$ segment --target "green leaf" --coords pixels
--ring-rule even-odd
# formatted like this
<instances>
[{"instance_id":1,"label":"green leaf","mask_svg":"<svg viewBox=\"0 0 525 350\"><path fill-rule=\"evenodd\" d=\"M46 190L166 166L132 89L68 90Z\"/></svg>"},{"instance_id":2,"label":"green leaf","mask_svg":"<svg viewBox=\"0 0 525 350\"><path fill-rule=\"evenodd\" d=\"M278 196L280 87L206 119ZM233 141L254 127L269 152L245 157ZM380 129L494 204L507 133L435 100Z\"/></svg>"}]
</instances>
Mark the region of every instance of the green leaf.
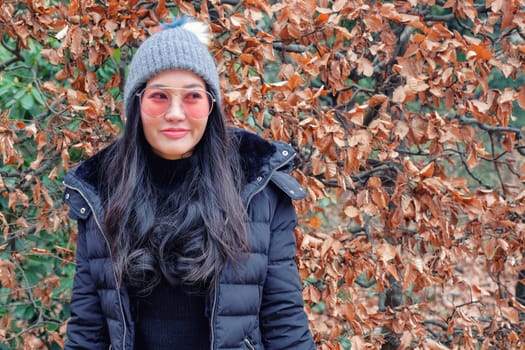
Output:
<instances>
[{"instance_id":1,"label":"green leaf","mask_svg":"<svg viewBox=\"0 0 525 350\"><path fill-rule=\"evenodd\" d=\"M39 89L33 88L31 92L32 95L34 100L40 105L45 105L45 101L41 91Z\"/></svg>"},{"instance_id":2,"label":"green leaf","mask_svg":"<svg viewBox=\"0 0 525 350\"><path fill-rule=\"evenodd\" d=\"M55 331L59 329L59 325L58 324L50 323L46 325L47 330L50 331Z\"/></svg>"},{"instance_id":3,"label":"green leaf","mask_svg":"<svg viewBox=\"0 0 525 350\"><path fill-rule=\"evenodd\" d=\"M341 338L340 337L339 342L343 348L343 349L348 350L352 349L351 348L351 343L349 339L347 338Z\"/></svg>"},{"instance_id":4,"label":"green leaf","mask_svg":"<svg viewBox=\"0 0 525 350\"><path fill-rule=\"evenodd\" d=\"M26 92L22 97L20 100L20 102L22 106L22 108L26 110L30 110L34 107L35 103L35 101L32 94L30 92Z\"/></svg>"},{"instance_id":5,"label":"green leaf","mask_svg":"<svg viewBox=\"0 0 525 350\"><path fill-rule=\"evenodd\" d=\"M33 306L30 305L25 308L23 315L23 319L27 320L32 318L35 314L35 310Z\"/></svg>"}]
</instances>

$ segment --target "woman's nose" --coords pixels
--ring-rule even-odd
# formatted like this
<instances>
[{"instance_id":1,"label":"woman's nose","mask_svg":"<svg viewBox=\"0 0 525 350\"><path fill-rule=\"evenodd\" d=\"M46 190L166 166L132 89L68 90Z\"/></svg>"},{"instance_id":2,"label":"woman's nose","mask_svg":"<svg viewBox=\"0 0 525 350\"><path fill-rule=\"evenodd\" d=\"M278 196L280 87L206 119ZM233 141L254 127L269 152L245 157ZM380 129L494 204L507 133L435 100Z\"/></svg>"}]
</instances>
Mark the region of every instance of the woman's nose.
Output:
<instances>
[{"instance_id":1,"label":"woman's nose","mask_svg":"<svg viewBox=\"0 0 525 350\"><path fill-rule=\"evenodd\" d=\"M172 99L171 103L165 115L165 119L168 120L172 120L183 119L186 117L185 112L182 105L179 100L178 96L173 96Z\"/></svg>"}]
</instances>

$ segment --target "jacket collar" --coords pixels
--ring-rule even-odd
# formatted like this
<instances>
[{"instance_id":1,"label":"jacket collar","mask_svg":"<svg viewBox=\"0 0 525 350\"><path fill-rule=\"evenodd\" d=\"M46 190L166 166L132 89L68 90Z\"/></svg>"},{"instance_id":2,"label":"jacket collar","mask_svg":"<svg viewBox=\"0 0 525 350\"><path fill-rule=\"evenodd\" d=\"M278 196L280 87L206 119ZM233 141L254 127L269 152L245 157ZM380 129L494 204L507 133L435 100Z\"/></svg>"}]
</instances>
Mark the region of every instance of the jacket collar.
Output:
<instances>
[{"instance_id":1,"label":"jacket collar","mask_svg":"<svg viewBox=\"0 0 525 350\"><path fill-rule=\"evenodd\" d=\"M297 183L290 183L283 185L283 180L291 180L278 176L274 176L278 169L287 173L292 169L295 150L287 144L279 141L268 141L257 135L242 129L232 128L228 130L238 142L242 169L245 179L245 184L242 195L244 202L248 203L255 193L261 189L271 180L291 197L297 199L304 197L304 191ZM70 171L64 181L65 185L82 193L85 198L91 202L95 210L101 207L100 199L97 193L98 170L101 162L109 147L89 158ZM287 186L288 190L284 190L283 186ZM290 185L296 189L289 189Z\"/></svg>"},{"instance_id":2,"label":"jacket collar","mask_svg":"<svg viewBox=\"0 0 525 350\"><path fill-rule=\"evenodd\" d=\"M291 161L295 154L293 148L284 143L276 141L268 141L255 134L245 130L236 128L229 129L239 146L241 166L245 176L246 182L251 182L259 176L265 175L269 172L276 170L286 164L286 171L290 171L292 167ZM108 149L113 146L109 147L87 159L71 170L67 178L75 177L84 182L95 189L98 179L98 171L101 161Z\"/></svg>"}]
</instances>

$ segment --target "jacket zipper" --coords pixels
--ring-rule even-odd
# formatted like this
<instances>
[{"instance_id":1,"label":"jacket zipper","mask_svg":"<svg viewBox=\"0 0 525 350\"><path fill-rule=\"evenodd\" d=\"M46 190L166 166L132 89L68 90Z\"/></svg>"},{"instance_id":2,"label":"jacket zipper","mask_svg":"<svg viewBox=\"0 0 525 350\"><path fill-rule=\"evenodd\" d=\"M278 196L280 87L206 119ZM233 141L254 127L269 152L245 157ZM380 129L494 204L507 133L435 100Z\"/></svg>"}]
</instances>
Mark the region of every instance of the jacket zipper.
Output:
<instances>
[{"instance_id":1,"label":"jacket zipper","mask_svg":"<svg viewBox=\"0 0 525 350\"><path fill-rule=\"evenodd\" d=\"M218 283L216 279L214 282L214 292L212 308L210 320L210 326L211 340L210 344L211 350L215 349L214 348L215 337L214 330L214 321L216 308L217 298L217 291Z\"/></svg>"},{"instance_id":2,"label":"jacket zipper","mask_svg":"<svg viewBox=\"0 0 525 350\"><path fill-rule=\"evenodd\" d=\"M76 191L81 195L90 208L97 226L99 229L101 234L105 241L108 248L109 254L111 261L113 261L113 259L111 251L111 247L107 238L102 229L95 211L92 205L81 190L77 188L64 183L66 187ZM123 331L122 350L125 350L126 336L127 330L125 316L123 309L123 306L121 298L120 290L120 286L115 272L113 268L113 277L114 275L117 290L117 294L122 318L123 322ZM110 344L110 349L112 348Z\"/></svg>"},{"instance_id":3,"label":"jacket zipper","mask_svg":"<svg viewBox=\"0 0 525 350\"><path fill-rule=\"evenodd\" d=\"M265 182L261 184L260 185L257 189L258 190L253 191L250 195L246 200L246 206L250 205L250 203L252 199L257 193L261 192L263 188L265 188L275 172L283 166L289 163L293 158L295 154L295 153L290 156L290 157L286 159L280 164L272 169L272 171L268 177L267 177ZM247 337L245 338L244 339L244 343L248 348L248 350L255 350L255 346L252 343L248 337ZM212 317L215 310L215 304L216 300L214 300L214 308L212 311ZM212 342L213 340L213 323L212 325ZM217 298L217 290L215 290L215 298ZM212 344L212 350L213 350L213 342Z\"/></svg>"},{"instance_id":4,"label":"jacket zipper","mask_svg":"<svg viewBox=\"0 0 525 350\"><path fill-rule=\"evenodd\" d=\"M244 340L244 342L248 348L250 350L255 350L255 348L251 341L247 336Z\"/></svg>"},{"instance_id":5,"label":"jacket zipper","mask_svg":"<svg viewBox=\"0 0 525 350\"><path fill-rule=\"evenodd\" d=\"M253 191L247 199L246 204L246 206L248 206L254 196L258 193L263 189L264 189L269 182L274 173L283 166L290 162L293 158L295 154L294 152L289 158L285 159L285 161L278 165L279 166L274 167L270 174L267 178L264 183L260 184L260 185L257 190Z\"/></svg>"},{"instance_id":6,"label":"jacket zipper","mask_svg":"<svg viewBox=\"0 0 525 350\"><path fill-rule=\"evenodd\" d=\"M260 185L257 190L253 191L247 199L246 206L248 206L254 196L266 187L272 176L275 172L283 166L290 162L294 158L295 153L290 156L290 157L286 159L280 164L273 169L270 174L267 178L265 182ZM217 297L217 282L216 280L214 291L214 297L211 316L211 328L210 326L211 334L211 350L215 349L214 348L214 325L213 325L215 313ZM254 346L248 337L243 340L249 350L255 350Z\"/></svg>"}]
</instances>

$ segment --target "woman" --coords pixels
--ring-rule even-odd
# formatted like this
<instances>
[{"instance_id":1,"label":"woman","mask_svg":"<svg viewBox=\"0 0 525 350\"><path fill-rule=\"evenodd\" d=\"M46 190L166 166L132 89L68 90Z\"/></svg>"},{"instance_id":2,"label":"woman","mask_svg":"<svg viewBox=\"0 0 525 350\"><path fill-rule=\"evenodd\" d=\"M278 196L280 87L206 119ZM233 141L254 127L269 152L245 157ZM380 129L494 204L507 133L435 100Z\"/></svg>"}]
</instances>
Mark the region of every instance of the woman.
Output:
<instances>
[{"instance_id":1,"label":"woman","mask_svg":"<svg viewBox=\"0 0 525 350\"><path fill-rule=\"evenodd\" d=\"M266 141L249 132L226 128L221 106L219 79L215 63L206 46L210 36L205 25L199 22L182 20L151 36L139 48L133 58L126 83L124 105L127 121L123 136L109 147L82 163L66 176L64 198L70 209L70 217L78 221L77 266L71 302L71 316L67 329L66 349L160 350L165 349L315 349L303 305L300 282L294 259L296 249L293 231L296 223L296 216L291 200L304 198L304 191L289 174L294 150L284 143Z\"/></svg>"}]
</instances>

